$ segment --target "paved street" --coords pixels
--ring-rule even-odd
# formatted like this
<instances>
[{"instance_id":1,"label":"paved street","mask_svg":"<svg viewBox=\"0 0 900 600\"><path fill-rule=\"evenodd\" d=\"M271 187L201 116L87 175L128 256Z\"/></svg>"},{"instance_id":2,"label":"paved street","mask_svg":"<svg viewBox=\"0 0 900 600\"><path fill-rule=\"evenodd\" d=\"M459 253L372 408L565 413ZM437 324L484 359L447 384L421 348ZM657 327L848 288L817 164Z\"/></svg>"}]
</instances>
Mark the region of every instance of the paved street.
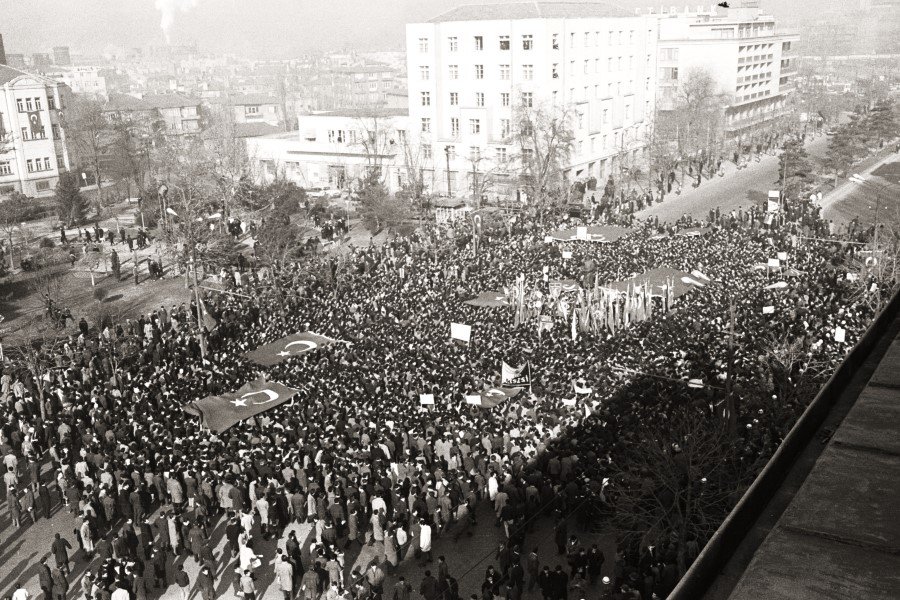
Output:
<instances>
[{"instance_id":1,"label":"paved street","mask_svg":"<svg viewBox=\"0 0 900 600\"><path fill-rule=\"evenodd\" d=\"M84 554L79 550L74 533L75 523L68 509L57 504L52 520L40 519L33 526L28 518L23 519L24 528L13 529L4 501L0 521L2 548L0 552L0 593L11 593L17 581L21 581L37 599L41 596L37 576L39 560L49 555L54 532L61 532L75 548L70 554L74 559L68 599L82 598L79 586L87 564ZM411 555L400 565L396 575L387 579L385 585L388 595L398 576L403 575L412 585L417 598L418 586L427 568L436 573L437 557L446 556L450 574L458 580L461 597L466 598L473 593L479 593L487 565L497 566L495 552L503 531L494 526L493 515L486 503L481 503L478 517L478 525L471 535L463 535L457 542L450 531L434 541L433 564L427 565L417 562ZM263 555L263 565L257 572L258 598L277 600L284 598L277 585L273 585L274 573L272 565L277 547L283 548L289 530L296 530L298 539L304 540L304 566L310 566L308 548L314 537L311 524L292 524L279 540L262 541L257 525L254 538L258 540L257 551ZM553 538L553 520L548 517L537 518L535 526L526 539L523 557L534 547L538 547L541 565L547 564L553 569L558 563L567 569L564 557L557 556ZM225 522L221 519L209 537L214 540L218 571L216 575L216 592L218 598L239 598L233 593L232 576L234 561L223 562ZM183 564L192 584L191 599L200 599L199 590L194 587L199 566L194 559L182 555L168 565L169 587L163 590L155 590L153 597L172 600L181 598L180 591L173 581L176 565ZM357 545L346 551L345 579L358 566L362 571L374 560L383 559L383 547L379 545L361 547ZM576 533L583 544L598 543L606 557L603 574L611 577L615 560L615 546L612 537L584 534L575 529L575 523L570 519L570 534ZM539 599L541 592L536 588L526 598ZM98 566L96 557L89 567L93 570ZM597 597L595 592L583 597ZM53 564L52 555L48 563Z\"/></svg>"},{"instance_id":2,"label":"paved street","mask_svg":"<svg viewBox=\"0 0 900 600\"><path fill-rule=\"evenodd\" d=\"M723 165L725 176L706 180L697 188L686 186L681 195L668 194L663 202L638 212L637 217L644 218L656 216L663 222L671 222L686 214L695 218L707 218L709 211L718 207L724 213L743 207L749 207L748 192L754 190L764 193L777 188L779 156L764 155L759 162L752 161L748 167L738 170L733 163L728 162ZM823 135L807 142L807 151L811 157L824 157L829 139Z\"/></svg>"}]
</instances>

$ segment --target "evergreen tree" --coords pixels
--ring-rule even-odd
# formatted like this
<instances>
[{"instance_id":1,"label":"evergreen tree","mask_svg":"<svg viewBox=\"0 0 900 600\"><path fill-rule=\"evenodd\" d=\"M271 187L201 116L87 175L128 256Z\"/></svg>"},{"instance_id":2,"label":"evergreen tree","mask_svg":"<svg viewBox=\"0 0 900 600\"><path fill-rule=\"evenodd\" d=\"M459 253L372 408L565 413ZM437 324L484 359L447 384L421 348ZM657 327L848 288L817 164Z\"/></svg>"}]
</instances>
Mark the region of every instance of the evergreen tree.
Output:
<instances>
[{"instance_id":1,"label":"evergreen tree","mask_svg":"<svg viewBox=\"0 0 900 600\"><path fill-rule=\"evenodd\" d=\"M80 193L77 175L68 171L67 173L61 173L56 189L55 194L58 210L59 218L70 226L80 223L84 220L88 205L87 201Z\"/></svg>"},{"instance_id":2,"label":"evergreen tree","mask_svg":"<svg viewBox=\"0 0 900 600\"><path fill-rule=\"evenodd\" d=\"M802 198L812 185L814 179L813 174L813 169L802 141L797 138L789 138L783 145L779 166L777 184L784 190L785 198Z\"/></svg>"},{"instance_id":3,"label":"evergreen tree","mask_svg":"<svg viewBox=\"0 0 900 600\"><path fill-rule=\"evenodd\" d=\"M898 135L898 125L892 101L889 99L885 99L878 102L866 117L865 124L868 135L873 139L878 141L879 147L883 147L885 141L892 139Z\"/></svg>"}]
</instances>

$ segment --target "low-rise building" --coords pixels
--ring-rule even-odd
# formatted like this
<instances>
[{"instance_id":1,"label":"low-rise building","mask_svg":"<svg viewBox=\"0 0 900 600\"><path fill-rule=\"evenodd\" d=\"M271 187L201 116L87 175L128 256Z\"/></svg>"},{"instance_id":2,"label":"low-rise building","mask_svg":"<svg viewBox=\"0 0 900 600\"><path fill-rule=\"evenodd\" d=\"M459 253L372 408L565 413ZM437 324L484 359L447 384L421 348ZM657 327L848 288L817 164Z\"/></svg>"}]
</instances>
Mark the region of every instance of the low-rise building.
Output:
<instances>
[{"instance_id":1,"label":"low-rise building","mask_svg":"<svg viewBox=\"0 0 900 600\"><path fill-rule=\"evenodd\" d=\"M100 68L92 66L68 66L70 67L57 68L44 73L45 76L65 85L74 93L101 97L105 98L108 94L105 77L100 74Z\"/></svg>"},{"instance_id":2,"label":"low-rise building","mask_svg":"<svg viewBox=\"0 0 900 600\"><path fill-rule=\"evenodd\" d=\"M115 112L137 116L142 116L151 122L159 123L164 132L171 135L192 135L200 132L200 103L198 99L175 94L154 94L138 97L122 94L111 94L104 110L110 113Z\"/></svg>"},{"instance_id":3,"label":"low-rise building","mask_svg":"<svg viewBox=\"0 0 900 600\"><path fill-rule=\"evenodd\" d=\"M64 132L61 126L60 112L64 107L67 89L51 79L31 74L0 64L0 194L8 194L15 190L30 196L47 196L53 194L60 172L67 171L70 167Z\"/></svg>"},{"instance_id":4,"label":"low-rise building","mask_svg":"<svg viewBox=\"0 0 900 600\"><path fill-rule=\"evenodd\" d=\"M356 183L368 173L375 173L392 192L398 190L405 181L406 164L404 154L407 135L407 111L403 109L379 109L375 110L339 110L299 116L299 131L247 138L248 155L255 166L258 179L262 182L270 182L277 178L289 180L302 187L344 190L355 187Z\"/></svg>"}]
</instances>

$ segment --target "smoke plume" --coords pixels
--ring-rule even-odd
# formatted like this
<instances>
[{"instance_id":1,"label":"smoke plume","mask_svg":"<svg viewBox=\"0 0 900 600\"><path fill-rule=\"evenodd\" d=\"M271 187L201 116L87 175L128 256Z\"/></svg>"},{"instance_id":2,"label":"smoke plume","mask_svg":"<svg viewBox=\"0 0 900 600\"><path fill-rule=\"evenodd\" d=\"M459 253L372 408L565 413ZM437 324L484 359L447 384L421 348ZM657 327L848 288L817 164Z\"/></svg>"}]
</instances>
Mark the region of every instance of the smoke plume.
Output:
<instances>
[{"instance_id":1,"label":"smoke plume","mask_svg":"<svg viewBox=\"0 0 900 600\"><path fill-rule=\"evenodd\" d=\"M155 0L155 8L160 11L161 15L160 26L168 44L170 41L170 30L173 23L178 12L185 12L197 5L197 0Z\"/></svg>"}]
</instances>

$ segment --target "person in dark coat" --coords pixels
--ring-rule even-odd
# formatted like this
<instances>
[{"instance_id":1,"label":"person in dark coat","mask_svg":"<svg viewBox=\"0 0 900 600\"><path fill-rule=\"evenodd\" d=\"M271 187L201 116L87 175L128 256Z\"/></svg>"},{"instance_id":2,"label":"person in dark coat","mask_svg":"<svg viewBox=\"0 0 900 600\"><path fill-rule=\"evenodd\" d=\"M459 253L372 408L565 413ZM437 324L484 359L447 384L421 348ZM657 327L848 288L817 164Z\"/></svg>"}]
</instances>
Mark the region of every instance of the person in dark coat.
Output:
<instances>
[{"instance_id":1,"label":"person in dark coat","mask_svg":"<svg viewBox=\"0 0 900 600\"><path fill-rule=\"evenodd\" d=\"M65 572L58 567L53 569L52 573L53 587L53 600L65 600L69 589L69 582Z\"/></svg>"},{"instance_id":2,"label":"person in dark coat","mask_svg":"<svg viewBox=\"0 0 900 600\"><path fill-rule=\"evenodd\" d=\"M420 593L425 600L437 600L438 596L438 582L431 574L431 570L426 570L425 575L420 585Z\"/></svg>"},{"instance_id":3,"label":"person in dark coat","mask_svg":"<svg viewBox=\"0 0 900 600\"><path fill-rule=\"evenodd\" d=\"M44 596L44 599L52 599L53 582L51 569L47 564L47 557L43 557L40 562L38 573L39 581L39 585Z\"/></svg>"},{"instance_id":4,"label":"person in dark coat","mask_svg":"<svg viewBox=\"0 0 900 600\"><path fill-rule=\"evenodd\" d=\"M597 579L600 575L602 571L602 566L605 561L605 557L602 551L599 550L598 545L594 543L587 555L587 563L589 579L592 586L595 585Z\"/></svg>"},{"instance_id":5,"label":"person in dark coat","mask_svg":"<svg viewBox=\"0 0 900 600\"><path fill-rule=\"evenodd\" d=\"M568 594L568 584L569 578L563 569L561 565L557 565L551 577L551 584L552 596L554 600L567 600Z\"/></svg>"},{"instance_id":6,"label":"person in dark coat","mask_svg":"<svg viewBox=\"0 0 900 600\"><path fill-rule=\"evenodd\" d=\"M554 538L557 548L559 554L564 554L566 551L566 547L568 536L567 521L561 517L558 521L554 530Z\"/></svg>"},{"instance_id":7,"label":"person in dark coat","mask_svg":"<svg viewBox=\"0 0 900 600\"><path fill-rule=\"evenodd\" d=\"M554 600L553 591L553 575L548 566L544 566L537 579L542 594L543 600Z\"/></svg>"}]
</instances>

